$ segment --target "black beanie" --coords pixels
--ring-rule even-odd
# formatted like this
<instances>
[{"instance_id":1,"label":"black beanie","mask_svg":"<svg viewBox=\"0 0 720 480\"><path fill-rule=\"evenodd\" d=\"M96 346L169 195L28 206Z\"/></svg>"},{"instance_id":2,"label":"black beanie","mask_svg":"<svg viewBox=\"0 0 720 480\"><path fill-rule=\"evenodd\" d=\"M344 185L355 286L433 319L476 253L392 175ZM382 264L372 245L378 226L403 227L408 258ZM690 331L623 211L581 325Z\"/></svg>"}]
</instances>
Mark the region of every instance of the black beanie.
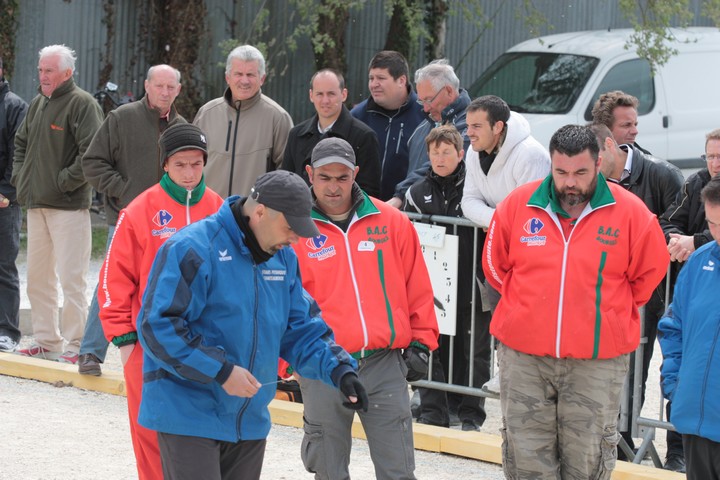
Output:
<instances>
[{"instance_id":1,"label":"black beanie","mask_svg":"<svg viewBox=\"0 0 720 480\"><path fill-rule=\"evenodd\" d=\"M164 131L159 140L159 145L161 150L160 155L162 165L165 165L166 160L175 153L185 150L196 149L203 152L204 164L206 164L208 153L206 136L199 127L189 123L179 123L171 126Z\"/></svg>"}]
</instances>

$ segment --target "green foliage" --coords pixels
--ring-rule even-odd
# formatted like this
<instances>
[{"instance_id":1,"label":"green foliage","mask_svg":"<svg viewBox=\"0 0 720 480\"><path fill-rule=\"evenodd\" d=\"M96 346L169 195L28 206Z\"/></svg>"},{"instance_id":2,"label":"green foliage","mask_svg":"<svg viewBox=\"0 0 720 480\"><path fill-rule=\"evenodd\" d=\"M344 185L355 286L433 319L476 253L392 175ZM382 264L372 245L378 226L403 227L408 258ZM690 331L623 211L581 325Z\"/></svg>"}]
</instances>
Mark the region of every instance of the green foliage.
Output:
<instances>
[{"instance_id":1,"label":"green foliage","mask_svg":"<svg viewBox=\"0 0 720 480\"><path fill-rule=\"evenodd\" d=\"M689 9L689 0L619 0L619 6L625 17L629 20L635 31L628 41L626 49L636 48L638 56L647 59L653 72L666 63L672 55L676 55L677 51L666 43L674 39L668 27L673 24L680 27L686 27L692 18L692 14Z\"/></svg>"},{"instance_id":2,"label":"green foliage","mask_svg":"<svg viewBox=\"0 0 720 480\"><path fill-rule=\"evenodd\" d=\"M702 14L711 20L716 26L720 26L720 0L705 0L703 3Z\"/></svg>"},{"instance_id":3,"label":"green foliage","mask_svg":"<svg viewBox=\"0 0 720 480\"><path fill-rule=\"evenodd\" d=\"M11 77L14 69L15 53L15 40L18 23L19 9L19 2L16 0L0 0L0 56L3 60L3 70L4 74L7 78Z\"/></svg>"},{"instance_id":4,"label":"green foliage","mask_svg":"<svg viewBox=\"0 0 720 480\"><path fill-rule=\"evenodd\" d=\"M554 26L550 24L546 16L537 8L532 0L523 0L521 7L516 8L516 17L524 23L527 28L530 37L535 37L547 34L554 29Z\"/></svg>"}]
</instances>

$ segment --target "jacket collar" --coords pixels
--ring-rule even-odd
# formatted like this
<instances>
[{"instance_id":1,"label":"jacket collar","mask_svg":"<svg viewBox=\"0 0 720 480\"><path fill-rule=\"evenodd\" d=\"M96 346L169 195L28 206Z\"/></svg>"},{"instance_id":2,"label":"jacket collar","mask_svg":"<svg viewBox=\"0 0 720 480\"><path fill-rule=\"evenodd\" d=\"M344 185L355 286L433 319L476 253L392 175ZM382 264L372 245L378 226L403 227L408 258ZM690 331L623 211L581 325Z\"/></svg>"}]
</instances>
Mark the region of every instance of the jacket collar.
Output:
<instances>
[{"instance_id":1,"label":"jacket collar","mask_svg":"<svg viewBox=\"0 0 720 480\"><path fill-rule=\"evenodd\" d=\"M338 136L344 139L349 138L353 119L348 109L343 105L339 116L328 132L328 136ZM317 127L319 118L317 112L310 120L305 122L306 123L299 133L300 137L307 136L320 135Z\"/></svg>"},{"instance_id":2,"label":"jacket collar","mask_svg":"<svg viewBox=\"0 0 720 480\"><path fill-rule=\"evenodd\" d=\"M372 202L366 193L359 187L357 183L354 183L352 193L352 206L349 215L351 217L355 215L359 218L372 214L381 213ZM313 191L313 209L311 213L311 218L327 223L332 223L327 216L318 206L316 202L316 198Z\"/></svg>"},{"instance_id":3,"label":"jacket collar","mask_svg":"<svg viewBox=\"0 0 720 480\"><path fill-rule=\"evenodd\" d=\"M548 175L541 183L529 199L527 205L537 207L544 209L549 209L555 213L566 218L570 218L570 215L565 212L556 197L552 175ZM603 175L598 173L597 185L594 193L589 203L591 211L601 207L616 203L611 191Z\"/></svg>"},{"instance_id":4,"label":"jacket collar","mask_svg":"<svg viewBox=\"0 0 720 480\"><path fill-rule=\"evenodd\" d=\"M372 96L369 96L367 103L367 111L369 112L378 113L386 116L392 118L399 114L403 113L411 108L417 101L417 95L412 88L408 85L408 95L406 99L406 102L397 109L391 110L386 109L375 102Z\"/></svg>"},{"instance_id":5,"label":"jacket collar","mask_svg":"<svg viewBox=\"0 0 720 480\"><path fill-rule=\"evenodd\" d=\"M187 202L191 206L193 206L201 200L206 189L204 174L200 182L191 192L190 197L188 202L188 190L176 184L172 181L167 173L166 173L161 177L160 184L164 191L174 200L180 204L185 205Z\"/></svg>"},{"instance_id":6,"label":"jacket collar","mask_svg":"<svg viewBox=\"0 0 720 480\"><path fill-rule=\"evenodd\" d=\"M456 100L446 107L441 113L441 124L455 124L457 119L465 114L466 108L470 104L471 100L467 91L461 88L459 91L459 95ZM426 114L426 117L431 124L436 123L430 116Z\"/></svg>"},{"instance_id":7,"label":"jacket collar","mask_svg":"<svg viewBox=\"0 0 720 480\"><path fill-rule=\"evenodd\" d=\"M226 104L227 104L232 108L236 110L238 109L237 104L240 104L240 111L244 111L249 109L256 105L260 100L262 95L262 91L260 88L254 96L246 100L238 101L233 101L231 88L227 87L223 95Z\"/></svg>"},{"instance_id":8,"label":"jacket collar","mask_svg":"<svg viewBox=\"0 0 720 480\"><path fill-rule=\"evenodd\" d=\"M50 97L44 97L46 98L51 99L57 98L69 92L75 88L74 78L71 76L69 79L57 87ZM40 85L38 85L38 92L44 96Z\"/></svg>"},{"instance_id":9,"label":"jacket collar","mask_svg":"<svg viewBox=\"0 0 720 480\"><path fill-rule=\"evenodd\" d=\"M4 77L0 77L0 98L1 98L5 95L6 95L9 90L9 83Z\"/></svg>"},{"instance_id":10,"label":"jacket collar","mask_svg":"<svg viewBox=\"0 0 720 480\"><path fill-rule=\"evenodd\" d=\"M158 110L154 108L149 104L149 100L146 93L140 100L145 107L147 113L153 117L156 121L160 118L161 114ZM173 119L177 117L177 112L174 103L170 106L170 110L168 116L168 122L172 121Z\"/></svg>"},{"instance_id":11,"label":"jacket collar","mask_svg":"<svg viewBox=\"0 0 720 480\"><path fill-rule=\"evenodd\" d=\"M438 176L431 168L427 173L427 177L438 185L444 188L444 186L451 184L454 185L459 185L465 178L465 161L460 161L455 171L449 175L442 177Z\"/></svg>"}]
</instances>

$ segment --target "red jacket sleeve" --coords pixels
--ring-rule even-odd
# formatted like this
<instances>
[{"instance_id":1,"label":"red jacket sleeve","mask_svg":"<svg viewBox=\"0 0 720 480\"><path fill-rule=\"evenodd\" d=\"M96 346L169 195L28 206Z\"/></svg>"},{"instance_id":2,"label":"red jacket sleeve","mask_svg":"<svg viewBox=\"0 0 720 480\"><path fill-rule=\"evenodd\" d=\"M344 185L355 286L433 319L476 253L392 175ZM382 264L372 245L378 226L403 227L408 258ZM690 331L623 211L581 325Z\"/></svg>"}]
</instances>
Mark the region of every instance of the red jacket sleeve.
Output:
<instances>
[{"instance_id":1,"label":"red jacket sleeve","mask_svg":"<svg viewBox=\"0 0 720 480\"><path fill-rule=\"evenodd\" d=\"M502 203L498 205L489 225L484 247L482 253L482 265L485 276L488 282L496 291L501 292L504 278L510 269L508 244L506 229L502 221L502 216L508 208Z\"/></svg>"},{"instance_id":2,"label":"red jacket sleeve","mask_svg":"<svg viewBox=\"0 0 720 480\"><path fill-rule=\"evenodd\" d=\"M100 272L98 293L99 315L106 338L110 341L114 338L136 331L133 306L140 303L139 294L139 279L141 255L139 253L140 247L131 221L126 210L122 210L119 216L115 231Z\"/></svg>"}]
</instances>

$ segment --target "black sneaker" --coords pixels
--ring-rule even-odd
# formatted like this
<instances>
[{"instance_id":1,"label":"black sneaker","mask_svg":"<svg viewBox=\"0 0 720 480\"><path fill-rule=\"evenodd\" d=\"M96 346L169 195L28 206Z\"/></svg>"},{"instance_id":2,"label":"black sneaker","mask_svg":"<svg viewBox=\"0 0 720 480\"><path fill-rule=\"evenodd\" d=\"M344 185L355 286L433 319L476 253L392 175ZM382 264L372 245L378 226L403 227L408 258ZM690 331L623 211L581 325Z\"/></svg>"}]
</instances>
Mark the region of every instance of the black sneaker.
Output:
<instances>
[{"instance_id":1,"label":"black sneaker","mask_svg":"<svg viewBox=\"0 0 720 480\"><path fill-rule=\"evenodd\" d=\"M669 454L666 459L663 469L682 473L686 473L686 466L685 461L683 456L679 454Z\"/></svg>"},{"instance_id":2,"label":"black sneaker","mask_svg":"<svg viewBox=\"0 0 720 480\"><path fill-rule=\"evenodd\" d=\"M100 376L101 374L100 360L94 354L88 353L88 354L80 354L77 362L79 373L85 375Z\"/></svg>"}]
</instances>

